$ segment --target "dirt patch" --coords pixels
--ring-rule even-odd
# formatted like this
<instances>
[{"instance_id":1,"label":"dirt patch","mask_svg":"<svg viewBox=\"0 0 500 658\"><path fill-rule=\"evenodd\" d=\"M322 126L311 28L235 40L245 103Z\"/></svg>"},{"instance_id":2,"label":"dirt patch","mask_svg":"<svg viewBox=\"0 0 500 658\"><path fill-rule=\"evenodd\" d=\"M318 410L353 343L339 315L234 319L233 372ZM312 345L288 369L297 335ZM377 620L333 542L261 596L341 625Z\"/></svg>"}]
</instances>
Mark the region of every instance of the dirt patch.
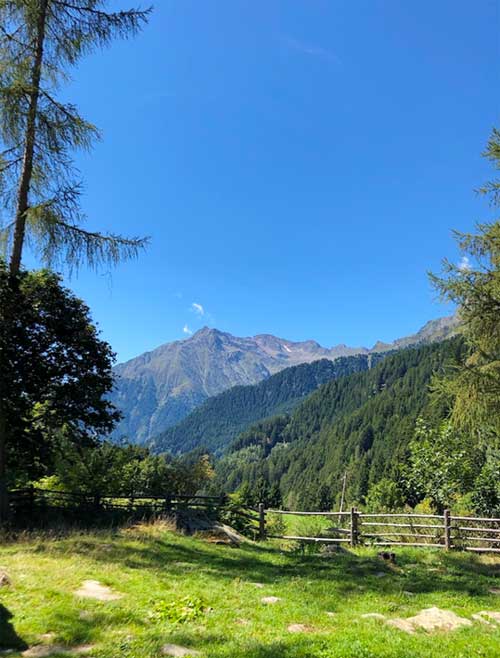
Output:
<instances>
[{"instance_id":1,"label":"dirt patch","mask_svg":"<svg viewBox=\"0 0 500 658\"><path fill-rule=\"evenodd\" d=\"M196 650L172 644L167 644L162 647L162 654L168 656L176 658L181 658L191 656L198 656L202 654Z\"/></svg>"},{"instance_id":2,"label":"dirt patch","mask_svg":"<svg viewBox=\"0 0 500 658\"><path fill-rule=\"evenodd\" d=\"M425 609L416 615L405 619L401 618L389 619L385 622L394 627L409 633L413 633L418 629L422 629L429 632L436 631L452 631L464 626L471 626L472 622L468 619L460 617L451 611L440 609L436 607Z\"/></svg>"},{"instance_id":3,"label":"dirt patch","mask_svg":"<svg viewBox=\"0 0 500 658\"><path fill-rule=\"evenodd\" d=\"M312 628L304 624L296 623L288 625L287 630L288 632L293 633L308 633L312 632Z\"/></svg>"},{"instance_id":4,"label":"dirt patch","mask_svg":"<svg viewBox=\"0 0 500 658\"><path fill-rule=\"evenodd\" d=\"M80 588L74 592L75 595L82 598L90 598L102 601L113 601L122 598L122 595L114 592L108 587L103 585L98 581L94 580L85 580Z\"/></svg>"}]
</instances>

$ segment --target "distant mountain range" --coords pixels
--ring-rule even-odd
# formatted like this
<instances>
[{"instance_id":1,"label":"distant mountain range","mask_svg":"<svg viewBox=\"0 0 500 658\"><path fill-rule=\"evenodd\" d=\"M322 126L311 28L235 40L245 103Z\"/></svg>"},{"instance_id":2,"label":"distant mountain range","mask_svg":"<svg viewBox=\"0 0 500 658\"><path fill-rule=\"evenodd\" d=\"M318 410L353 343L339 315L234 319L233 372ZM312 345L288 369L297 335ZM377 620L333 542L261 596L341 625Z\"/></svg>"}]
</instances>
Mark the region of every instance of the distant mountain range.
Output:
<instances>
[{"instance_id":1,"label":"distant mountain range","mask_svg":"<svg viewBox=\"0 0 500 658\"><path fill-rule=\"evenodd\" d=\"M290 413L311 393L323 384L353 373L367 370L374 366L386 353L363 354L338 358L334 360L325 359L286 368L256 384L244 386L235 386L207 400L177 424L163 431L148 444L154 452L184 453L201 447L218 455L222 454L239 434L245 431L254 423L273 416Z\"/></svg>"},{"instance_id":2,"label":"distant mountain range","mask_svg":"<svg viewBox=\"0 0 500 658\"><path fill-rule=\"evenodd\" d=\"M206 326L188 339L168 343L118 366L114 370L116 378L116 388L111 399L124 415L114 434L115 439L124 437L133 442L143 444L180 421L209 398L234 386L255 384L288 367L323 359L334 360L342 356L366 355L444 339L456 331L457 319L453 316L430 321L415 334L389 343L376 343L371 349L363 347L350 347L342 344L327 349L314 341L294 342L266 334L241 338Z\"/></svg>"}]
</instances>

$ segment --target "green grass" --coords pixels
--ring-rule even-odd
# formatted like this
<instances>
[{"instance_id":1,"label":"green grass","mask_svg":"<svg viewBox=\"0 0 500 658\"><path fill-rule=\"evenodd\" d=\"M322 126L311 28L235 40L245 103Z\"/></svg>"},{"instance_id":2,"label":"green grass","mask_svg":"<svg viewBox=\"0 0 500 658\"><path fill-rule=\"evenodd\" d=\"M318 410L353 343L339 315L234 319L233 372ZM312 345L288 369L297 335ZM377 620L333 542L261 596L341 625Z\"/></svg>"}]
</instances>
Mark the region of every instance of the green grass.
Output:
<instances>
[{"instance_id":1,"label":"green grass","mask_svg":"<svg viewBox=\"0 0 500 658\"><path fill-rule=\"evenodd\" d=\"M93 658L146 658L160 655L162 644L173 643L195 648L206 658L466 658L498 658L500 654L500 627L480 625L451 632L406 634L377 620L360 618L363 613L378 612L390 617L406 617L433 605L467 617L482 610L500 610L500 597L489 592L490 587L500 587L500 560L457 553L405 549L397 551L397 566L393 569L378 558L373 548L327 557L280 550L278 543L248 544L238 548L210 544L201 539L185 537L158 527L146 527L128 531L73 534L57 539L28 537L16 543L4 543L0 548L0 565L12 577L13 587L0 589L0 647L13 642L15 636L30 646L40 642L41 634L54 633L53 642L67 645L94 644ZM108 603L76 598L73 593L86 578L98 580L124 595L120 600ZM290 623L307 624L314 632L294 635L286 630ZM283 599L274 606L264 606L260 599L271 594Z\"/></svg>"}]
</instances>

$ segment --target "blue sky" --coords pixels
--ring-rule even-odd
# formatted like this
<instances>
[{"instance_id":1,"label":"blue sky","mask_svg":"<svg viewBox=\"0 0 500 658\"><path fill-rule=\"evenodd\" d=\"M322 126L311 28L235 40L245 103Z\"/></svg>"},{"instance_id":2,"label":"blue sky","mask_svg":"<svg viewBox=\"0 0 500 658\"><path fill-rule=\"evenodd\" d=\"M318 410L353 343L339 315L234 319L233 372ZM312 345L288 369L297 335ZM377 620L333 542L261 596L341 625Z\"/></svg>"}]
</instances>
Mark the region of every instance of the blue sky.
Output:
<instances>
[{"instance_id":1,"label":"blue sky","mask_svg":"<svg viewBox=\"0 0 500 658\"><path fill-rule=\"evenodd\" d=\"M490 211L473 191L492 173L480 155L493 125L499 123L499 2L487 0L450 0L410 2L388 0L158 0L149 25L138 39L117 44L81 63L67 94L104 133L93 153L78 160L85 183L84 208L91 228L151 237L151 245L139 260L120 266L111 273L82 271L68 283L86 300L105 337L124 360L208 324L238 335L271 333L294 340L313 338L328 346L341 342L366 345L411 333L428 320L451 310L438 304L425 276L428 269L438 269L441 257L458 258L450 230L469 230Z\"/></svg>"}]
</instances>

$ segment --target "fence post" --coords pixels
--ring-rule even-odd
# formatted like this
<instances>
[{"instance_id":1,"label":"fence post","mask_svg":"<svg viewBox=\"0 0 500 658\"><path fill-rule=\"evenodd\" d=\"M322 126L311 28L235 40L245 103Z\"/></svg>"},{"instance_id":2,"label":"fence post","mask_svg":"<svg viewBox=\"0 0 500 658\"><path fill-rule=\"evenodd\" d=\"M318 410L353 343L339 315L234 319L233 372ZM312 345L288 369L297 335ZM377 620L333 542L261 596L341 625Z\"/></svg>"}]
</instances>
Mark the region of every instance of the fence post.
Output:
<instances>
[{"instance_id":1,"label":"fence post","mask_svg":"<svg viewBox=\"0 0 500 658\"><path fill-rule=\"evenodd\" d=\"M451 540L451 521L450 510L446 509L443 516L444 526L444 532L445 550L449 551L452 547Z\"/></svg>"},{"instance_id":2,"label":"fence post","mask_svg":"<svg viewBox=\"0 0 500 658\"><path fill-rule=\"evenodd\" d=\"M266 531L265 524L266 526L265 515L265 508L263 503L259 503L258 507L259 515L259 540L265 540L266 536Z\"/></svg>"},{"instance_id":3,"label":"fence post","mask_svg":"<svg viewBox=\"0 0 500 658\"><path fill-rule=\"evenodd\" d=\"M353 547L357 545L358 541L358 520L359 516L356 508L351 506L350 527L350 545Z\"/></svg>"}]
</instances>

